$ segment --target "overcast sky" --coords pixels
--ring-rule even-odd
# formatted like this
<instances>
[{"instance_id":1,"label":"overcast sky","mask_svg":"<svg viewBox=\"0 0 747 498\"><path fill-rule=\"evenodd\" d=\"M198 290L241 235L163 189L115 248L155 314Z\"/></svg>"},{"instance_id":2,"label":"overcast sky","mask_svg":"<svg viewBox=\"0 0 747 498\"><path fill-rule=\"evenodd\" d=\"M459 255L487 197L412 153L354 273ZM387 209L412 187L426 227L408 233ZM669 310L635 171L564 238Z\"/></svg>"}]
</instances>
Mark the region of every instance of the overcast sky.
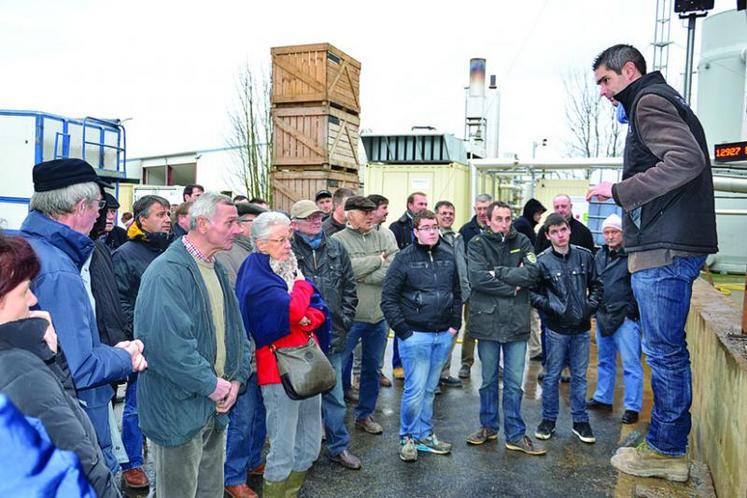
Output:
<instances>
[{"instance_id":1,"label":"overcast sky","mask_svg":"<svg viewBox=\"0 0 747 498\"><path fill-rule=\"evenodd\" d=\"M548 138L547 154L564 154L566 133L562 76L572 67L586 70L591 80L590 64L597 53L613 43L631 43L641 49L650 65L656 15L656 0L585 0L457 1L229 1L195 2L183 1L3 0L0 6L0 108L37 110L69 116L92 116L133 120L126 122L129 157L185 151L225 146L229 131L227 116L235 101L235 78L245 62L256 71L269 73L270 47L305 43L328 42L361 61L361 127L376 132L407 131L413 125L431 125L462 138L464 118L464 88L468 83L470 57L486 57L488 74L497 74L502 103L501 150L529 157L532 142ZM683 22L672 16L669 80L680 90L685 53L685 30ZM716 12L735 8L736 0L716 0Z\"/></svg>"}]
</instances>

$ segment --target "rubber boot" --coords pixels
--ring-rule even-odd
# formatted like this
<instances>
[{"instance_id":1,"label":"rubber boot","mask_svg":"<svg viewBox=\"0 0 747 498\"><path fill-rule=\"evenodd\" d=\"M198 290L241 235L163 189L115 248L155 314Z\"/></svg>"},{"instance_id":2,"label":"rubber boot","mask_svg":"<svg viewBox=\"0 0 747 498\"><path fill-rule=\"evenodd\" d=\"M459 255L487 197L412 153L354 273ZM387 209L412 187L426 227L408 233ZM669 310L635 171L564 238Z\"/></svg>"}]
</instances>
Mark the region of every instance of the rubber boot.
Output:
<instances>
[{"instance_id":1,"label":"rubber boot","mask_svg":"<svg viewBox=\"0 0 747 498\"><path fill-rule=\"evenodd\" d=\"M281 481L273 481L263 480L263 492L262 494L263 498L285 498L288 484L288 479Z\"/></svg>"},{"instance_id":2,"label":"rubber boot","mask_svg":"<svg viewBox=\"0 0 747 498\"><path fill-rule=\"evenodd\" d=\"M288 478L285 494L285 498L296 498L302 487L304 483L307 471L298 472L300 471L292 471Z\"/></svg>"}]
</instances>

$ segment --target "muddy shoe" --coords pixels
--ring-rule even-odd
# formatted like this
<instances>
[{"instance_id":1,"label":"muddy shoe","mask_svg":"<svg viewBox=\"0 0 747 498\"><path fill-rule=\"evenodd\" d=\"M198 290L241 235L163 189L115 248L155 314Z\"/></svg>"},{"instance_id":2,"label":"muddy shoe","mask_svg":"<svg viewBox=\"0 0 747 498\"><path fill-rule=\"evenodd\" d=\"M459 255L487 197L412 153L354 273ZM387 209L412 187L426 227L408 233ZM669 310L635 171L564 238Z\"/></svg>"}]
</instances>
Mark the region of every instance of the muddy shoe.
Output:
<instances>
[{"instance_id":1,"label":"muddy shoe","mask_svg":"<svg viewBox=\"0 0 747 498\"><path fill-rule=\"evenodd\" d=\"M417 461L418 453L415 441L411 438L406 436L400 440L400 446L399 455L401 460L407 462L412 462Z\"/></svg>"},{"instance_id":2,"label":"muddy shoe","mask_svg":"<svg viewBox=\"0 0 747 498\"><path fill-rule=\"evenodd\" d=\"M629 410L625 410L625 411L622 417L621 422L624 424L633 424L638 422L639 418L639 414L637 411Z\"/></svg>"},{"instance_id":3,"label":"muddy shoe","mask_svg":"<svg viewBox=\"0 0 747 498\"><path fill-rule=\"evenodd\" d=\"M689 475L689 463L686 456L677 457L660 454L649 447L645 440L636 448L620 448L610 461L611 465L623 473L640 477L656 477L679 482L687 482Z\"/></svg>"},{"instance_id":4,"label":"muddy shoe","mask_svg":"<svg viewBox=\"0 0 747 498\"><path fill-rule=\"evenodd\" d=\"M498 432L486 427L481 427L479 430L467 437L466 442L471 445L480 445L485 443L490 440L496 440L498 436Z\"/></svg>"},{"instance_id":5,"label":"muddy shoe","mask_svg":"<svg viewBox=\"0 0 747 498\"><path fill-rule=\"evenodd\" d=\"M444 455L450 453L452 448L452 444L438 440L435 434L432 434L427 437L416 442L416 449L421 452L426 452Z\"/></svg>"},{"instance_id":6,"label":"muddy shoe","mask_svg":"<svg viewBox=\"0 0 747 498\"><path fill-rule=\"evenodd\" d=\"M394 379L400 380L404 380L404 369L401 367L396 367L398 368L393 368L392 373Z\"/></svg>"},{"instance_id":7,"label":"muddy shoe","mask_svg":"<svg viewBox=\"0 0 747 498\"><path fill-rule=\"evenodd\" d=\"M522 439L512 442L506 442L505 447L510 450L519 451L523 452L527 454L536 456L545 454L548 451L544 448L536 446L529 437L525 435Z\"/></svg>"},{"instance_id":8,"label":"muddy shoe","mask_svg":"<svg viewBox=\"0 0 747 498\"><path fill-rule=\"evenodd\" d=\"M370 434L382 434L383 430L382 426L373 420L370 416L363 419L355 420L355 426L360 429Z\"/></svg>"}]
</instances>

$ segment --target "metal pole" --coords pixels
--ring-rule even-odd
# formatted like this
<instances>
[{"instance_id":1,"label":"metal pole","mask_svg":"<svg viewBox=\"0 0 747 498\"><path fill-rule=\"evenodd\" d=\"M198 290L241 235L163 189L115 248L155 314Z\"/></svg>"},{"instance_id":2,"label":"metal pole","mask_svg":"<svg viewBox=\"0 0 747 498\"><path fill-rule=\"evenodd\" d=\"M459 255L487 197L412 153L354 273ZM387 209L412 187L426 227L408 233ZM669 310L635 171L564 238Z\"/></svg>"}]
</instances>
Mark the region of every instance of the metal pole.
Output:
<instances>
[{"instance_id":1,"label":"metal pole","mask_svg":"<svg viewBox=\"0 0 747 498\"><path fill-rule=\"evenodd\" d=\"M701 17L694 13L692 13L687 16L688 20L688 29L686 53L686 59L684 79L684 97L688 105L691 101L692 78L694 53L696 17Z\"/></svg>"}]
</instances>

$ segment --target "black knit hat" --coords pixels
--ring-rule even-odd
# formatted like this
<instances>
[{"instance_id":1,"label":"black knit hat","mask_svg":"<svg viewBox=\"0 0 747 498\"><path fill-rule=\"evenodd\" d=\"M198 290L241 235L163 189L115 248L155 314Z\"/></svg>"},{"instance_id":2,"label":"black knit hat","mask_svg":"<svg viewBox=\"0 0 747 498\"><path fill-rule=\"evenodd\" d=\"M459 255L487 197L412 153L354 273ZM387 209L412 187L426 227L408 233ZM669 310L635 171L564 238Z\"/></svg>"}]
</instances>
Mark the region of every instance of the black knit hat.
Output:
<instances>
[{"instance_id":1,"label":"black knit hat","mask_svg":"<svg viewBox=\"0 0 747 498\"><path fill-rule=\"evenodd\" d=\"M106 209L119 209L120 205L117 199L111 194L107 192L104 193L104 198L106 202Z\"/></svg>"},{"instance_id":2,"label":"black knit hat","mask_svg":"<svg viewBox=\"0 0 747 498\"><path fill-rule=\"evenodd\" d=\"M33 168L32 174L35 192L44 192L61 189L69 186L83 183L94 182L103 187L110 188L114 187L99 177L93 167L85 161L78 159L60 159L43 162L35 165Z\"/></svg>"}]
</instances>

